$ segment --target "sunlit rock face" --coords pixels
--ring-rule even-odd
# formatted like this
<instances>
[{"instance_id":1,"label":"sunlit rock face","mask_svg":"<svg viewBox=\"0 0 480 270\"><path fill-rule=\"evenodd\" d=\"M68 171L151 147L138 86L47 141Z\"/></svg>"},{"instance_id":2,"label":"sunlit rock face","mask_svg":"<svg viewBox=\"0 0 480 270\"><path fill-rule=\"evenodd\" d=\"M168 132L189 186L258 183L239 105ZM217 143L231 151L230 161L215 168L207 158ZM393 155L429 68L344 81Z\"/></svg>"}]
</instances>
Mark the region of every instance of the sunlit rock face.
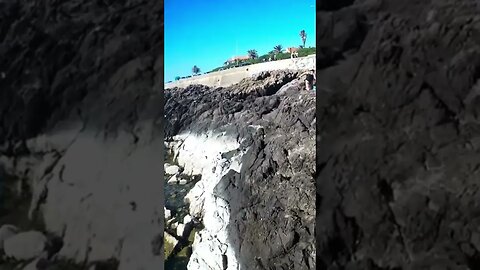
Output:
<instances>
[{"instance_id":1,"label":"sunlit rock face","mask_svg":"<svg viewBox=\"0 0 480 270\"><path fill-rule=\"evenodd\" d=\"M315 96L313 92L306 91L299 71L277 71L263 73L227 88L211 88L197 85L167 90L165 107L166 121L166 138L169 146L175 154L175 161L189 174L202 174L201 179L185 197L189 204L189 212L193 217L201 219L204 228L196 233L193 243L193 251L188 264L188 269L257 269L281 267L288 269L315 269L315 243L314 238L315 190L314 186L315 162Z\"/></svg>"},{"instance_id":2,"label":"sunlit rock face","mask_svg":"<svg viewBox=\"0 0 480 270\"><path fill-rule=\"evenodd\" d=\"M175 158L180 166L184 167L184 173L195 174L201 174L202 178L190 191L185 198L189 205L190 215L201 220L205 228L195 234L191 256L188 265L188 269L223 269L225 262L229 269L239 269L235 251L229 242L228 229L230 216L228 202L214 194L214 189L224 175L231 170L239 172L241 167L241 151L239 151L239 144L235 139L227 137L222 134L211 134L199 135L187 133L175 136L170 144L170 148L175 154Z\"/></svg>"}]
</instances>

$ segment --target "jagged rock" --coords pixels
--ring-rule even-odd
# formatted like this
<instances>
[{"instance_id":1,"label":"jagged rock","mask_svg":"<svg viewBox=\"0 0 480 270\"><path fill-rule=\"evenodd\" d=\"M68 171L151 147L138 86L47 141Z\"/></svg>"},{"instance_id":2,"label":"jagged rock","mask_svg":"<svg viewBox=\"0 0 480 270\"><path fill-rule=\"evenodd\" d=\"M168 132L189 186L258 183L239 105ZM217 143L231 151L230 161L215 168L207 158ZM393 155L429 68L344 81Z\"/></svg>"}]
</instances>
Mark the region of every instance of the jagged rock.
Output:
<instances>
[{"instance_id":1,"label":"jagged rock","mask_svg":"<svg viewBox=\"0 0 480 270\"><path fill-rule=\"evenodd\" d=\"M167 210L164 206L164 210L165 220L169 220L171 217L171 212L168 208Z\"/></svg>"},{"instance_id":2,"label":"jagged rock","mask_svg":"<svg viewBox=\"0 0 480 270\"><path fill-rule=\"evenodd\" d=\"M167 258L173 250L176 245L178 244L178 240L174 237L168 233L166 232L164 233L165 245L165 252L166 250L165 258Z\"/></svg>"},{"instance_id":3,"label":"jagged rock","mask_svg":"<svg viewBox=\"0 0 480 270\"><path fill-rule=\"evenodd\" d=\"M186 185L188 182L188 180L184 179L180 179L178 182L179 185Z\"/></svg>"},{"instance_id":4,"label":"jagged rock","mask_svg":"<svg viewBox=\"0 0 480 270\"><path fill-rule=\"evenodd\" d=\"M169 184L177 184L179 181L177 176L176 175L172 175L174 176L171 176L167 182Z\"/></svg>"},{"instance_id":5,"label":"jagged rock","mask_svg":"<svg viewBox=\"0 0 480 270\"><path fill-rule=\"evenodd\" d=\"M35 258L42 254L46 247L47 243L47 239L43 233L35 231L28 231L19 233L9 238L4 241L4 250L6 255L13 258L17 260L27 260Z\"/></svg>"},{"instance_id":6,"label":"jagged rock","mask_svg":"<svg viewBox=\"0 0 480 270\"><path fill-rule=\"evenodd\" d=\"M176 159L186 174L201 174L202 178L186 196L190 206L190 215L201 220L205 227L195 240L188 269L223 269L224 260L229 268L236 269L239 264L247 269L259 269L258 260L267 268L280 267L287 269L315 269L314 258L315 243L314 239L315 189L313 176L315 172L315 95L306 91L292 91L284 95L277 95L279 90L290 82L297 80L301 72L278 71L265 73L227 88L211 88L199 86L191 86L184 89L173 89L167 92L165 110L167 116L166 135L173 139L169 146L175 153ZM272 244L280 239L270 232L278 230L295 232L292 242L291 234L283 238L292 246L288 251L278 257L278 245ZM284 218L293 212L298 219Z\"/></svg>"},{"instance_id":7,"label":"jagged rock","mask_svg":"<svg viewBox=\"0 0 480 270\"><path fill-rule=\"evenodd\" d=\"M30 2L0 2L0 29L2 69L0 73L0 134L1 156L7 156L11 161L0 158L0 167L5 163L10 174L24 181L21 186L26 200L31 199L29 218L44 221L46 231L63 236L64 244L59 252L60 257L87 263L115 258L119 261L118 269L157 269L163 265L160 254L152 254L151 239L163 232L161 184L158 180L164 172L158 166L158 157L163 151L162 133L159 129L161 96L163 55L160 50L163 40L159 34L163 26L156 23L163 14L163 5L159 2L132 1L109 3L95 3L83 0L76 2L36 1ZM59 19L60 14L67 14L68 20ZM36 27L25 26L24 22Z\"/></svg>"},{"instance_id":8,"label":"jagged rock","mask_svg":"<svg viewBox=\"0 0 480 270\"><path fill-rule=\"evenodd\" d=\"M276 94L277 95L283 95L291 93L294 93L299 91L304 90L304 82L302 85L302 81L296 79L284 85L280 88ZM302 87L303 85L303 89Z\"/></svg>"},{"instance_id":9,"label":"jagged rock","mask_svg":"<svg viewBox=\"0 0 480 270\"><path fill-rule=\"evenodd\" d=\"M184 225L185 224L188 224L192 222L192 217L190 215L186 215L183 220Z\"/></svg>"},{"instance_id":10,"label":"jagged rock","mask_svg":"<svg viewBox=\"0 0 480 270\"><path fill-rule=\"evenodd\" d=\"M317 77L318 90L317 149L317 212L317 263L318 269L478 269L479 224L478 177L476 166L479 162L477 141L480 136L479 122L476 118L480 59L478 2L471 0L454 1L450 0L426 1L362 0L340 10L317 13L317 38L323 42L317 49L317 63L324 66ZM338 59L326 63L322 58Z\"/></svg>"},{"instance_id":11,"label":"jagged rock","mask_svg":"<svg viewBox=\"0 0 480 270\"><path fill-rule=\"evenodd\" d=\"M178 225L176 229L177 236L182 237L184 236L185 226L186 225L181 223L179 224Z\"/></svg>"},{"instance_id":12,"label":"jagged rock","mask_svg":"<svg viewBox=\"0 0 480 270\"><path fill-rule=\"evenodd\" d=\"M166 174L171 175L176 175L180 170L179 166L167 164L164 165L165 172Z\"/></svg>"},{"instance_id":13,"label":"jagged rock","mask_svg":"<svg viewBox=\"0 0 480 270\"><path fill-rule=\"evenodd\" d=\"M6 240L17 234L19 231L19 230L16 226L7 224L6 225L2 225L0 228L0 251L3 251L4 249L4 244L5 240Z\"/></svg>"}]
</instances>

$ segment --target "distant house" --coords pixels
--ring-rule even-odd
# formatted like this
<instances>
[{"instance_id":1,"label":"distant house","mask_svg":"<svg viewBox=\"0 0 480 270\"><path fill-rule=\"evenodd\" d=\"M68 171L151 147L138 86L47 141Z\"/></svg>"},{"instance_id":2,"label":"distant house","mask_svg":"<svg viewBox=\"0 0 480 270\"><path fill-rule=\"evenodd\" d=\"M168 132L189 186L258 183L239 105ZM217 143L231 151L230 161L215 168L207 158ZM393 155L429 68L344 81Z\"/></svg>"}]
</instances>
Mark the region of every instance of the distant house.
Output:
<instances>
[{"instance_id":1,"label":"distant house","mask_svg":"<svg viewBox=\"0 0 480 270\"><path fill-rule=\"evenodd\" d=\"M231 58L226 61L227 64L237 63L243 61L248 60L251 58L248 56L235 56Z\"/></svg>"},{"instance_id":2,"label":"distant house","mask_svg":"<svg viewBox=\"0 0 480 270\"><path fill-rule=\"evenodd\" d=\"M299 48L293 47L290 47L286 48L284 52L286 53L290 53L290 54L292 58L294 57L298 57L298 52Z\"/></svg>"},{"instance_id":3,"label":"distant house","mask_svg":"<svg viewBox=\"0 0 480 270\"><path fill-rule=\"evenodd\" d=\"M284 53L291 53L296 52L300 49L299 48L293 47L289 47L285 49Z\"/></svg>"}]
</instances>

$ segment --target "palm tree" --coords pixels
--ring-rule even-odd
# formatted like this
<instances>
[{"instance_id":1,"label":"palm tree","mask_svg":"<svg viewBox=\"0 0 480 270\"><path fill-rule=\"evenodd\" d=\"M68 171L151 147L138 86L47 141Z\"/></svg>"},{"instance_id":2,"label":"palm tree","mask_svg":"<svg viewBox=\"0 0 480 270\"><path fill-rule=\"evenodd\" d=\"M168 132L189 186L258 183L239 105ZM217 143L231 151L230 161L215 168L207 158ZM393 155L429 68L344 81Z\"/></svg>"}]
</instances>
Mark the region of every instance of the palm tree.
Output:
<instances>
[{"instance_id":1,"label":"palm tree","mask_svg":"<svg viewBox=\"0 0 480 270\"><path fill-rule=\"evenodd\" d=\"M195 64L194 67L193 66L192 71L195 75L201 72L200 69L201 68L198 68Z\"/></svg>"},{"instance_id":2,"label":"palm tree","mask_svg":"<svg viewBox=\"0 0 480 270\"><path fill-rule=\"evenodd\" d=\"M276 45L274 48L274 52L275 54L280 53L281 53L283 48L282 45Z\"/></svg>"},{"instance_id":3,"label":"palm tree","mask_svg":"<svg viewBox=\"0 0 480 270\"><path fill-rule=\"evenodd\" d=\"M307 35L305 31L306 30L301 30L299 35L300 35L301 38L303 43L303 47L305 47L305 43L306 41Z\"/></svg>"},{"instance_id":4,"label":"palm tree","mask_svg":"<svg viewBox=\"0 0 480 270\"><path fill-rule=\"evenodd\" d=\"M256 50L252 49L253 50L248 50L248 54L250 59L254 59L258 58L258 55Z\"/></svg>"}]
</instances>

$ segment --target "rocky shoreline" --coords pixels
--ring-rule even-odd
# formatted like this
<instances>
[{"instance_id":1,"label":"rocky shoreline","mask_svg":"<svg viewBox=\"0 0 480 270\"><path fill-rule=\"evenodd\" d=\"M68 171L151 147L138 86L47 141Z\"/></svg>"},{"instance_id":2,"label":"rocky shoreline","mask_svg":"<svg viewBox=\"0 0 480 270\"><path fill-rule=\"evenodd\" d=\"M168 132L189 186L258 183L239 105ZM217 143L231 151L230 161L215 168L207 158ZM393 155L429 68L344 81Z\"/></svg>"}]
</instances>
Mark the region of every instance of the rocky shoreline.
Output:
<instances>
[{"instance_id":1,"label":"rocky shoreline","mask_svg":"<svg viewBox=\"0 0 480 270\"><path fill-rule=\"evenodd\" d=\"M201 172L202 178L186 197L190 203L190 215L201 217L204 229L196 233L188 269L262 269L266 267L286 267L290 269L315 269L314 221L315 203L313 179L314 172L315 135L315 94L301 89L305 86L298 78L300 71L277 71L263 73L228 88L212 88L196 85L185 88L176 88L166 91L166 138L177 139L178 163L188 172ZM278 224L272 217L278 218Z\"/></svg>"},{"instance_id":2,"label":"rocky shoreline","mask_svg":"<svg viewBox=\"0 0 480 270\"><path fill-rule=\"evenodd\" d=\"M34 1L30 2L0 1L0 57L2 64L0 86L0 166L12 184L8 189L19 191L22 203L15 208L19 200L7 196L8 213L3 212L1 226L10 224L19 228L19 234L36 231L48 239L41 251L49 253L45 261L41 255L35 258L48 263L47 269L56 267L78 269L111 267L120 270L159 269L164 263L164 191L163 173L164 143L182 139L190 150L176 150L178 165L186 176L197 175L203 176L187 194L191 219L201 216L204 227L195 231L189 263L193 269L209 264L213 269L239 265L244 269L282 268L287 269L313 269L315 253L314 225L315 207L315 93L303 91L298 71L266 72L227 88L213 88L194 86L162 92L162 23L162 4L157 1L134 0L130 1ZM204 141L214 138L224 148L192 160L187 153L195 153L195 141L205 145L205 151L217 149ZM213 261L206 260L205 246L215 247ZM5 268L18 261L4 260ZM20 261L16 266L24 268L28 261ZM217 231L220 243L213 245ZM215 205L219 208L206 208L201 205ZM201 136L215 133L209 139ZM200 195L202 190L209 190L208 194ZM178 138L186 134L197 135Z\"/></svg>"}]
</instances>

